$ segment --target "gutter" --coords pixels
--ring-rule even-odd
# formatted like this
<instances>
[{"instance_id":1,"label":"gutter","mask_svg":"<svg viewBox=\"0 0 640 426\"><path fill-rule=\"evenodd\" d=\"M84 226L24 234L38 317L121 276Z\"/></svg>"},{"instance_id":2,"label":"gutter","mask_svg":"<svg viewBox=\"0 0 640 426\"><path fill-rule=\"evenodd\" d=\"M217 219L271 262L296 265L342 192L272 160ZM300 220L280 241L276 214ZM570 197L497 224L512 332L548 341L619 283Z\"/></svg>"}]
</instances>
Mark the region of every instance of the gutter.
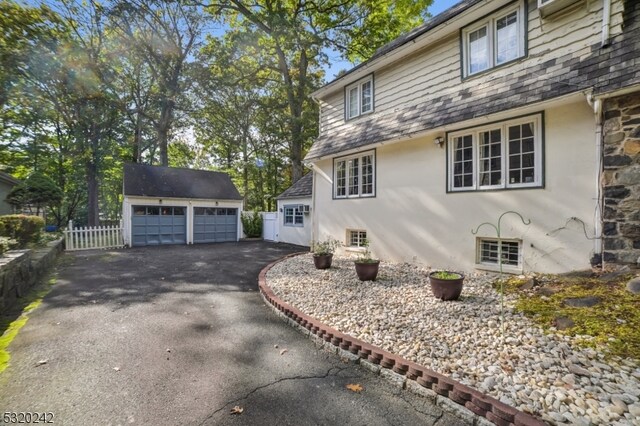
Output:
<instances>
[{"instance_id":1,"label":"gutter","mask_svg":"<svg viewBox=\"0 0 640 426\"><path fill-rule=\"evenodd\" d=\"M603 48L608 46L610 41L610 28L611 6L611 0L603 0L603 19L602 26L601 47Z\"/></svg>"},{"instance_id":2,"label":"gutter","mask_svg":"<svg viewBox=\"0 0 640 426\"><path fill-rule=\"evenodd\" d=\"M594 215L594 255L601 257L601 263L603 270L605 265L603 253L602 228L602 197L601 184L603 161L603 142L602 131L603 127L602 120L603 115L602 111L603 101L600 99L595 99L590 92L587 96L587 101L592 108L595 116L596 127L595 134L596 162L596 173L595 188L597 196L596 201L596 207Z\"/></svg>"}]
</instances>

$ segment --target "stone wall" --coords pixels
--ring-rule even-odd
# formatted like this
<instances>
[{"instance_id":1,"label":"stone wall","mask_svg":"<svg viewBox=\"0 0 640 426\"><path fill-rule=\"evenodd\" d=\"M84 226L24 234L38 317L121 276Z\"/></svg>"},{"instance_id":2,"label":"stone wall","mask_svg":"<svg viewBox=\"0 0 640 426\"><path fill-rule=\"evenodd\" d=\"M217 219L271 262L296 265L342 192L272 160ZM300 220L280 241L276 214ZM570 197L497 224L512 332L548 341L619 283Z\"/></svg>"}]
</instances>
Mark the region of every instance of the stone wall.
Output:
<instances>
[{"instance_id":1,"label":"stone wall","mask_svg":"<svg viewBox=\"0 0 640 426\"><path fill-rule=\"evenodd\" d=\"M0 256L0 312L5 312L13 307L17 299L25 295L47 272L63 249L63 239L48 243L44 248L33 250L15 250L6 252L3 256Z\"/></svg>"},{"instance_id":2,"label":"stone wall","mask_svg":"<svg viewBox=\"0 0 640 426\"><path fill-rule=\"evenodd\" d=\"M634 93L607 100L604 105L604 173L603 177L604 217L603 233L604 237L604 263L636 264L640 263L640 91Z\"/></svg>"}]
</instances>

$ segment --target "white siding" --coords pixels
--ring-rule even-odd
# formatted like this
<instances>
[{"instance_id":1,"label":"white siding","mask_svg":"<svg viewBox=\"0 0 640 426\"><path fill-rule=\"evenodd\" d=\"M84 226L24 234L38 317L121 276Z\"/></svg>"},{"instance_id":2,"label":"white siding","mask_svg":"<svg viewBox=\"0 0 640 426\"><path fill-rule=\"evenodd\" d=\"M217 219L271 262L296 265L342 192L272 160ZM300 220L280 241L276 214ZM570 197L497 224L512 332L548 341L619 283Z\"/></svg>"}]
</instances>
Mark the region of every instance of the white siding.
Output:
<instances>
[{"instance_id":1,"label":"white siding","mask_svg":"<svg viewBox=\"0 0 640 426\"><path fill-rule=\"evenodd\" d=\"M376 198L333 200L331 183L320 177L316 178L314 222L316 235L330 235L344 241L346 229L366 229L374 255L387 260L418 262L428 266L470 270L476 267L476 237L470 231L484 221L495 222L500 214L513 209L532 221L530 226L522 226L516 217L506 217L503 223L503 238L521 239L523 243L524 270L556 273L588 268L594 242L586 238L580 224L569 219L575 217L583 221L592 237L596 195L595 156L595 126L592 112L585 101L561 106L546 106L545 111L545 187L536 189L457 193L446 194L446 150L433 144L433 140L439 133L402 143L383 146L377 149ZM328 159L316 163L328 176L332 175L332 161ZM479 235L487 237L496 237L484 227Z\"/></svg>"},{"instance_id":2,"label":"white siding","mask_svg":"<svg viewBox=\"0 0 640 426\"><path fill-rule=\"evenodd\" d=\"M443 95L469 87L475 88L490 87L494 78L499 75L509 74L569 53L577 53L585 56L591 53L590 46L599 42L601 35L603 1L584 1L569 13L549 19L540 19L539 12L535 7L536 1L529 1L528 38L528 56L514 63L462 81L461 77L460 38L459 32L455 31L448 36L418 52L374 73L375 89L375 109L374 116L383 121L386 115L414 104L425 102L431 97ZM344 114L344 98L343 87L336 87L335 91L321 99L320 129L322 134L350 132L351 123L357 123L359 118L345 123ZM611 36L622 33L623 0L612 0ZM531 84L545 76L531 76L527 84ZM491 1L486 10L491 11ZM371 117L366 115L363 120Z\"/></svg>"}]
</instances>

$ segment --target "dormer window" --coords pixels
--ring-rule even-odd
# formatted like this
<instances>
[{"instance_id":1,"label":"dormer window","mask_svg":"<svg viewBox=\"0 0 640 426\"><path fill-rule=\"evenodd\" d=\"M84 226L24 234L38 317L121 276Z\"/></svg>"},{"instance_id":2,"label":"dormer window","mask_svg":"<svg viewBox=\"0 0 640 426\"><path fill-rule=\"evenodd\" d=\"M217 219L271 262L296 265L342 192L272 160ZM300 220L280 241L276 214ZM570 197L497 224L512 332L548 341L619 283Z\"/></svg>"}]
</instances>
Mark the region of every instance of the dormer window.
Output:
<instances>
[{"instance_id":1,"label":"dormer window","mask_svg":"<svg viewBox=\"0 0 640 426\"><path fill-rule=\"evenodd\" d=\"M361 115L373 112L373 79L371 75L345 88L345 106L346 118L347 120L355 118Z\"/></svg>"},{"instance_id":2,"label":"dormer window","mask_svg":"<svg viewBox=\"0 0 640 426\"><path fill-rule=\"evenodd\" d=\"M463 76L467 77L504 64L525 56L525 39L526 35L524 2L520 2L508 8L503 9L469 26L462 30L462 42L463 46L462 53Z\"/></svg>"}]
</instances>

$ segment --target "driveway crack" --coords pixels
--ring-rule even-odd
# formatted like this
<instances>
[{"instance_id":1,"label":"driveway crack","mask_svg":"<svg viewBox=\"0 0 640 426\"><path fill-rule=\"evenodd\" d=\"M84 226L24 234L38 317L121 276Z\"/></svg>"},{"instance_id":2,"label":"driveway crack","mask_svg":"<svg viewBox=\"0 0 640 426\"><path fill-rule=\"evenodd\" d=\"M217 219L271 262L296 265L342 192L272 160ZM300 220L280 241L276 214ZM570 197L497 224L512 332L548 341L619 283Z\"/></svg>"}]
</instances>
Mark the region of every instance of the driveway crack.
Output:
<instances>
[{"instance_id":1,"label":"driveway crack","mask_svg":"<svg viewBox=\"0 0 640 426\"><path fill-rule=\"evenodd\" d=\"M286 377L275 380L264 385L259 386L253 389L243 396L227 402L219 408L215 410L204 419L200 424L201 426L213 418L218 413L230 405L246 399L255 393L261 390L278 384L283 382L300 380L321 379L336 375L345 370L345 368L333 367L321 375L301 376Z\"/></svg>"}]
</instances>

